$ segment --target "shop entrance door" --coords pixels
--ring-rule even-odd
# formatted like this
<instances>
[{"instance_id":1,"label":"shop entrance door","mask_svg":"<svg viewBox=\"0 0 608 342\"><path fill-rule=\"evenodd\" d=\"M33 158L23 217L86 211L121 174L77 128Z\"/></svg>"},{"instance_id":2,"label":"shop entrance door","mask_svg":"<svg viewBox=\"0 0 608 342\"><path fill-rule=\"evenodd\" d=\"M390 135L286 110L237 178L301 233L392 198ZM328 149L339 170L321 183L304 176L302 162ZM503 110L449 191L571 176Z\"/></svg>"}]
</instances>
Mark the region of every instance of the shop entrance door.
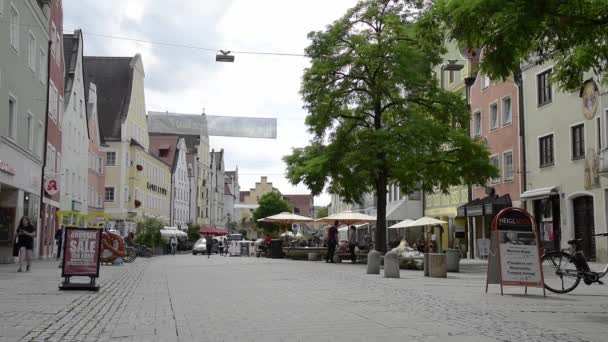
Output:
<instances>
[{"instance_id":1,"label":"shop entrance door","mask_svg":"<svg viewBox=\"0 0 608 342\"><path fill-rule=\"evenodd\" d=\"M581 196L573 200L574 222L574 231L576 239L581 238L583 239L582 244L582 250L587 259L594 262L596 258L595 247L595 243L594 214L593 197L589 196Z\"/></svg>"}]
</instances>

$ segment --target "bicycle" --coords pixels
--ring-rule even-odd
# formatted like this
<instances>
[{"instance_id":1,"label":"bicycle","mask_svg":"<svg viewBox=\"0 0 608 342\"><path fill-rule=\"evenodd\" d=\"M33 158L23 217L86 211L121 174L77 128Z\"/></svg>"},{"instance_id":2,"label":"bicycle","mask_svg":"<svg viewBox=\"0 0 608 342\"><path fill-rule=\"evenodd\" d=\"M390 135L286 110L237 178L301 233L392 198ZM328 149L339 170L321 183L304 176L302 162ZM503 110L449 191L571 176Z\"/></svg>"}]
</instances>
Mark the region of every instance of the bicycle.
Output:
<instances>
[{"instance_id":1,"label":"bicycle","mask_svg":"<svg viewBox=\"0 0 608 342\"><path fill-rule=\"evenodd\" d=\"M125 256L123 257L123 261L126 263L130 263L134 261L137 257L138 255L137 250L135 247L131 246L127 246L125 249Z\"/></svg>"},{"instance_id":2,"label":"bicycle","mask_svg":"<svg viewBox=\"0 0 608 342\"><path fill-rule=\"evenodd\" d=\"M551 292L563 294L570 292L576 288L582 279L586 285L590 285L596 283L603 286L603 282L599 280L608 274L608 263L602 272L595 272L590 269L585 256L581 249L581 243L584 239L580 238L567 241L571 247L567 253L565 250L548 252L544 254L541 259L541 267L543 267L544 279L544 287ZM599 234L594 235L599 236L608 237L608 233L603 233Z\"/></svg>"}]
</instances>

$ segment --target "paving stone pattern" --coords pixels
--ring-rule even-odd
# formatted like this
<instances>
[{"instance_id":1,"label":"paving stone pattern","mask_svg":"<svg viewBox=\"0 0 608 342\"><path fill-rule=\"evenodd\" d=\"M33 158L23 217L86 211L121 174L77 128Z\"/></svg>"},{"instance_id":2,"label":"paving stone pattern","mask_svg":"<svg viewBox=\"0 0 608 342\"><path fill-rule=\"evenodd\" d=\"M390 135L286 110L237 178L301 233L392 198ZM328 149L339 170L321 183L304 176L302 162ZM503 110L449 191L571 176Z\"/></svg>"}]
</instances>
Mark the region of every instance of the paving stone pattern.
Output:
<instances>
[{"instance_id":1,"label":"paving stone pattern","mask_svg":"<svg viewBox=\"0 0 608 342\"><path fill-rule=\"evenodd\" d=\"M501 297L499 287L494 284L486 295L484 265L461 265L462 273L450 273L447 279L424 278L421 271L401 271L401 279L387 279L381 275L367 275L365 265L331 264L320 262L213 256L210 260L201 256L179 255L136 260L133 264L117 267L102 267L102 290L98 293L73 293L56 291L59 279L55 268L54 283L51 271L44 271L42 263L29 274L17 274L5 267L0 267L0 341L345 341L608 341L608 287L582 285L569 295L550 294L544 299L541 289L531 288L525 296L521 287L505 287L505 295Z\"/></svg>"}]
</instances>

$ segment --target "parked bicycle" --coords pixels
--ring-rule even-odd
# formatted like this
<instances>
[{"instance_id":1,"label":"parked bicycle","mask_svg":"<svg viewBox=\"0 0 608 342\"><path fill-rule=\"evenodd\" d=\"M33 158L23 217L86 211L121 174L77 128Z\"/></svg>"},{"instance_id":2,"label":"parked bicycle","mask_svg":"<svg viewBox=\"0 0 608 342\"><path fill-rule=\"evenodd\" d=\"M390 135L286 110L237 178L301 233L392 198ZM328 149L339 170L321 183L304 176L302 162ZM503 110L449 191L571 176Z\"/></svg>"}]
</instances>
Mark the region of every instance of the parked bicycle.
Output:
<instances>
[{"instance_id":1,"label":"parked bicycle","mask_svg":"<svg viewBox=\"0 0 608 342\"><path fill-rule=\"evenodd\" d=\"M131 246L127 246L125 249L125 256L122 258L125 263L130 263L134 261L136 259L138 255L137 250L135 247Z\"/></svg>"},{"instance_id":2,"label":"parked bicycle","mask_svg":"<svg viewBox=\"0 0 608 342\"><path fill-rule=\"evenodd\" d=\"M548 290L555 293L567 293L575 289L579 284L582 278L585 284L589 285L596 283L603 285L603 281L599 280L608 274L608 263L602 272L591 271L586 258L581 249L581 243L584 239L580 238L579 239L569 240L568 243L571 246L568 251L563 250L548 252L542 256L542 264L544 275L544 287ZM594 235L599 236L608 237L608 233L603 233L599 234Z\"/></svg>"}]
</instances>

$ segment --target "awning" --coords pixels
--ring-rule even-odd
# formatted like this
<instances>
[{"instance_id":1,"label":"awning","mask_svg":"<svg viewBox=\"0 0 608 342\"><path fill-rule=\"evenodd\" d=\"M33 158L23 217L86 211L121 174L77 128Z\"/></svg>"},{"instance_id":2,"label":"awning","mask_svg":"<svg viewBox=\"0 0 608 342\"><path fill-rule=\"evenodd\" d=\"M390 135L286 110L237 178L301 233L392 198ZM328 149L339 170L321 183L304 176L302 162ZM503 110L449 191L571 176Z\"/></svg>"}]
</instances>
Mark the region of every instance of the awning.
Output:
<instances>
[{"instance_id":1,"label":"awning","mask_svg":"<svg viewBox=\"0 0 608 342\"><path fill-rule=\"evenodd\" d=\"M547 198L552 195L558 195L559 193L557 186L551 186L553 187L542 188L530 190L524 192L520 195L521 200L533 200Z\"/></svg>"},{"instance_id":2,"label":"awning","mask_svg":"<svg viewBox=\"0 0 608 342\"><path fill-rule=\"evenodd\" d=\"M511 207L512 205L511 199L509 194L506 194L502 196L489 196L479 199L475 199L461 206L457 210L459 217L472 217L488 215L494 215L504 208Z\"/></svg>"},{"instance_id":3,"label":"awning","mask_svg":"<svg viewBox=\"0 0 608 342\"><path fill-rule=\"evenodd\" d=\"M211 226L201 226L199 230L200 235L201 234L218 235L225 235L228 233L227 232L221 229L216 228Z\"/></svg>"}]
</instances>

